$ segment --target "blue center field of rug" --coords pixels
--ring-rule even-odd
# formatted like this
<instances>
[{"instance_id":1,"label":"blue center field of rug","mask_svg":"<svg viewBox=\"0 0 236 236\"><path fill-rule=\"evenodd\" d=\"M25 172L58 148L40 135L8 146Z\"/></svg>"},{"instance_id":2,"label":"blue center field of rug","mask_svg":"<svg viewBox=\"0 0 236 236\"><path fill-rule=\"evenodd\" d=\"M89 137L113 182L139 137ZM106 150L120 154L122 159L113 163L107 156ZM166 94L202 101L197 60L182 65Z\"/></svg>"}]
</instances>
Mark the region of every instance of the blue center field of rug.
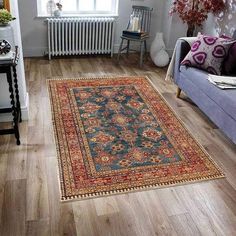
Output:
<instances>
[{"instance_id":1,"label":"blue center field of rug","mask_svg":"<svg viewBox=\"0 0 236 236\"><path fill-rule=\"evenodd\" d=\"M77 104L81 121L82 121L90 152L97 172L102 171L117 170L131 168L135 168L144 166L169 164L170 163L180 162L181 158L172 145L163 131L158 122L147 105L134 86L119 86L115 87L93 87L73 88L73 93L76 99Z\"/></svg>"}]
</instances>

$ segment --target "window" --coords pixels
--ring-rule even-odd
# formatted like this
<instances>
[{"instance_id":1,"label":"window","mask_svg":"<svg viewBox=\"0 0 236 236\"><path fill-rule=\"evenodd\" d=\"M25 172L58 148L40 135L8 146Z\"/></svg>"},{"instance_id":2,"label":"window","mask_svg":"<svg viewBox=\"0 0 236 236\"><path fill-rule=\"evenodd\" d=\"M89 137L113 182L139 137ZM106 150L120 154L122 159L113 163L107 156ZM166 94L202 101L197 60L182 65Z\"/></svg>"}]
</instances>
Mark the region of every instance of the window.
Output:
<instances>
[{"instance_id":1,"label":"window","mask_svg":"<svg viewBox=\"0 0 236 236\"><path fill-rule=\"evenodd\" d=\"M63 5L62 9L63 15L69 15L88 14L103 14L116 15L117 13L118 4L118 0L58 0L59 1L55 0L55 3L59 2ZM47 9L47 6L48 0L37 0L38 8L38 16L49 16L50 14Z\"/></svg>"}]
</instances>

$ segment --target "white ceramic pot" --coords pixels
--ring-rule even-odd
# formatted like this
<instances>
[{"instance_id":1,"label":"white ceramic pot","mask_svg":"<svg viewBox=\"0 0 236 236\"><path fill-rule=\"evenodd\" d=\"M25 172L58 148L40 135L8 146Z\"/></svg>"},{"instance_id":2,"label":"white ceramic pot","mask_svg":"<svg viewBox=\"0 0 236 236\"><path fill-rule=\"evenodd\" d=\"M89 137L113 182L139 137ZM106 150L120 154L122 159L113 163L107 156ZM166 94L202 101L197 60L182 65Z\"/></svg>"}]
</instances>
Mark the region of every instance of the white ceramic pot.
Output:
<instances>
[{"instance_id":1,"label":"white ceramic pot","mask_svg":"<svg viewBox=\"0 0 236 236\"><path fill-rule=\"evenodd\" d=\"M168 65L169 61L169 56L167 52L165 50L165 44L163 38L163 33L157 32L154 40L151 45L150 51L150 55L152 59L155 64L156 65L160 67L164 67L164 66Z\"/></svg>"},{"instance_id":2,"label":"white ceramic pot","mask_svg":"<svg viewBox=\"0 0 236 236\"><path fill-rule=\"evenodd\" d=\"M7 25L0 25L0 40L5 40L9 42L11 46L12 50L15 46L14 37L13 29L11 25L9 24Z\"/></svg>"},{"instance_id":3,"label":"white ceramic pot","mask_svg":"<svg viewBox=\"0 0 236 236\"><path fill-rule=\"evenodd\" d=\"M160 67L164 67L168 65L170 59L168 53L163 49L159 51L156 55L153 61L156 66Z\"/></svg>"},{"instance_id":4,"label":"white ceramic pot","mask_svg":"<svg viewBox=\"0 0 236 236\"><path fill-rule=\"evenodd\" d=\"M57 17L61 17L62 11L58 9L54 11L54 16Z\"/></svg>"}]
</instances>

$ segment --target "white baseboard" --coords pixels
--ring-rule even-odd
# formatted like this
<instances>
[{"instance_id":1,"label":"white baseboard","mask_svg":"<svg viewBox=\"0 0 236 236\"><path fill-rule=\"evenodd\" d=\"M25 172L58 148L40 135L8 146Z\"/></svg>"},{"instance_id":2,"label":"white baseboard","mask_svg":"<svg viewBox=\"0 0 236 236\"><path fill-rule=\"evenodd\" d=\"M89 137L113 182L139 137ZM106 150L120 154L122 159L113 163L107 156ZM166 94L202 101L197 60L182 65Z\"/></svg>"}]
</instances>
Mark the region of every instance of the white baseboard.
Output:
<instances>
[{"instance_id":1,"label":"white baseboard","mask_svg":"<svg viewBox=\"0 0 236 236\"><path fill-rule=\"evenodd\" d=\"M46 48L24 48L23 51L24 57L41 57L45 55L45 51L46 53L48 49ZM118 53L119 49L120 44L119 46L119 44L115 44L114 47L114 52L115 54Z\"/></svg>"},{"instance_id":2,"label":"white baseboard","mask_svg":"<svg viewBox=\"0 0 236 236\"><path fill-rule=\"evenodd\" d=\"M23 53L24 57L40 57L45 56L45 52L46 53L48 49L45 47L41 47L43 48L25 48L23 49ZM114 47L114 52L115 54L118 53L120 44L115 44ZM139 50L139 45L137 44L132 44L132 48L135 50ZM149 43L148 45L147 44L148 48L150 47ZM124 46L126 46L125 44Z\"/></svg>"},{"instance_id":3,"label":"white baseboard","mask_svg":"<svg viewBox=\"0 0 236 236\"><path fill-rule=\"evenodd\" d=\"M29 118L29 97L27 92L26 99L26 103L25 105L21 107L22 119L23 120L28 120ZM13 118L11 113L6 113L4 114L0 114L0 122L10 122L14 119Z\"/></svg>"},{"instance_id":4,"label":"white baseboard","mask_svg":"<svg viewBox=\"0 0 236 236\"><path fill-rule=\"evenodd\" d=\"M44 56L46 51L48 50L47 47L40 47L38 48L23 48L23 56L26 57L40 57Z\"/></svg>"},{"instance_id":5,"label":"white baseboard","mask_svg":"<svg viewBox=\"0 0 236 236\"><path fill-rule=\"evenodd\" d=\"M131 45L130 48L131 48L138 51L140 50L140 46L137 42L136 45L134 42L133 44L129 44ZM120 45L121 44L115 44L114 47L114 52L115 54L118 53ZM147 44L148 52L150 47L149 43L148 42ZM125 45L125 43L123 47L127 46ZM122 52L125 53L125 52L126 51ZM132 54L132 51L131 52Z\"/></svg>"},{"instance_id":6,"label":"white baseboard","mask_svg":"<svg viewBox=\"0 0 236 236\"><path fill-rule=\"evenodd\" d=\"M114 53L117 54L119 50L119 46L121 46L119 44L115 44L114 47Z\"/></svg>"}]
</instances>

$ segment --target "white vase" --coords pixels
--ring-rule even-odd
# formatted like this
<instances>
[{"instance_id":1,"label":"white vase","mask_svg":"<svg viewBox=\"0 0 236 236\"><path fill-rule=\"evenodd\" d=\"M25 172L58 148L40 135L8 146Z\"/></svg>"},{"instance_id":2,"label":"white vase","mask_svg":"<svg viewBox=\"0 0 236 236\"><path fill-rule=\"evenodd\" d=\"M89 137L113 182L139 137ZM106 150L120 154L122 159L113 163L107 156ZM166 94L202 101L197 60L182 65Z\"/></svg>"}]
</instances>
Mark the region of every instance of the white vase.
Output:
<instances>
[{"instance_id":1,"label":"white vase","mask_svg":"<svg viewBox=\"0 0 236 236\"><path fill-rule=\"evenodd\" d=\"M170 59L168 53L163 49L161 49L156 55L153 61L156 66L160 67L164 67L168 65Z\"/></svg>"},{"instance_id":2,"label":"white vase","mask_svg":"<svg viewBox=\"0 0 236 236\"><path fill-rule=\"evenodd\" d=\"M14 51L15 44L14 39L14 35L12 26L9 24L5 25L0 25L0 40L4 40L8 41L11 46L11 47Z\"/></svg>"},{"instance_id":3,"label":"white vase","mask_svg":"<svg viewBox=\"0 0 236 236\"><path fill-rule=\"evenodd\" d=\"M62 13L62 11L58 9L54 11L54 16L57 17L61 17Z\"/></svg>"},{"instance_id":4,"label":"white vase","mask_svg":"<svg viewBox=\"0 0 236 236\"><path fill-rule=\"evenodd\" d=\"M157 32L154 40L151 45L150 51L150 55L152 59L153 62L159 67L165 67L169 62L169 56L165 49L166 49L165 44L163 38L163 33Z\"/></svg>"}]
</instances>

